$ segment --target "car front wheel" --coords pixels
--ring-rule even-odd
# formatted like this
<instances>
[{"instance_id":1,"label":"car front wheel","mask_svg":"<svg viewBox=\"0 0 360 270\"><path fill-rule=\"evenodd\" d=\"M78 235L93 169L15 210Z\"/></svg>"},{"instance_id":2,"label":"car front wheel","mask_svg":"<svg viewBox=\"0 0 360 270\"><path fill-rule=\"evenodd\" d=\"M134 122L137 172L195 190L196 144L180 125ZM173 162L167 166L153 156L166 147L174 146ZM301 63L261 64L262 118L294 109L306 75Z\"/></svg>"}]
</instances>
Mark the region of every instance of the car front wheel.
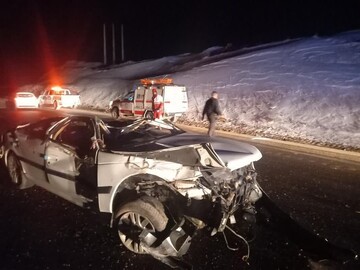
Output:
<instances>
[{"instance_id":1,"label":"car front wheel","mask_svg":"<svg viewBox=\"0 0 360 270\"><path fill-rule=\"evenodd\" d=\"M118 224L118 233L121 241L126 248L133 252L141 254L148 253L146 247L141 241L141 237L143 237L149 233L155 233L163 231L166 227L168 222L168 219L164 211L162 203L151 197L146 196L123 205L117 212Z\"/></svg>"}]
</instances>

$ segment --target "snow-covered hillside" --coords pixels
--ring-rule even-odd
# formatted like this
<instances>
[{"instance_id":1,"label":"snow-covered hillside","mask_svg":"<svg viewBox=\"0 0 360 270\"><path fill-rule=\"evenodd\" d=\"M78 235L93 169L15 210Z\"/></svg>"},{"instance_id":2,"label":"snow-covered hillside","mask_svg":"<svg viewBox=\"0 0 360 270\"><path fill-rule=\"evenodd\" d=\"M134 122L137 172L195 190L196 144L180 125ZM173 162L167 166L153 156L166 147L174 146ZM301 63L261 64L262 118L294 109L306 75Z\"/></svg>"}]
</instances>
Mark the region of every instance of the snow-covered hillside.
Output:
<instances>
[{"instance_id":1,"label":"snow-covered hillside","mask_svg":"<svg viewBox=\"0 0 360 270\"><path fill-rule=\"evenodd\" d=\"M83 105L101 108L105 108L111 99L125 93L133 87L134 81L140 78L154 76L171 76L175 83L187 85L190 104L190 109L182 120L199 125L202 108L213 89L219 92L221 106L226 120L218 124L224 129L270 137L292 140L300 140L312 143L331 145L348 149L360 149L360 31L353 31L330 37L314 37L288 41L238 50L231 50L229 48L215 47L198 54L186 54L139 62L129 62L106 69L96 68L97 64L71 62L63 67L63 76L67 84L79 91Z\"/></svg>"}]
</instances>

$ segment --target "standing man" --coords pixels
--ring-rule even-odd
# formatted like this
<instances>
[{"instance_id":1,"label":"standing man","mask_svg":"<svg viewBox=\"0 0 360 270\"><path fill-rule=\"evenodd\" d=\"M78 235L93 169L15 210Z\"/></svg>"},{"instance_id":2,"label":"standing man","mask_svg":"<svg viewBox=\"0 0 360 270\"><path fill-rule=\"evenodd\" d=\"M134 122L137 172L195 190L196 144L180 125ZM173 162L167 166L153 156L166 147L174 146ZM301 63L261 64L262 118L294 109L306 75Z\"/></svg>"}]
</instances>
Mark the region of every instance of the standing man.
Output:
<instances>
[{"instance_id":1,"label":"standing man","mask_svg":"<svg viewBox=\"0 0 360 270\"><path fill-rule=\"evenodd\" d=\"M202 120L204 120L204 115L206 114L207 117L209 122L208 134L210 137L214 135L215 128L216 124L216 118L221 115L221 112L219 106L218 97L218 93L215 91L213 91L211 95L211 98L208 99L205 104L202 115Z\"/></svg>"},{"instance_id":2,"label":"standing man","mask_svg":"<svg viewBox=\"0 0 360 270\"><path fill-rule=\"evenodd\" d=\"M157 90L158 89L154 88L152 90L153 95L152 100L152 107L154 118L155 119L161 119L161 118L163 114L163 98L159 93L158 95Z\"/></svg>"}]
</instances>

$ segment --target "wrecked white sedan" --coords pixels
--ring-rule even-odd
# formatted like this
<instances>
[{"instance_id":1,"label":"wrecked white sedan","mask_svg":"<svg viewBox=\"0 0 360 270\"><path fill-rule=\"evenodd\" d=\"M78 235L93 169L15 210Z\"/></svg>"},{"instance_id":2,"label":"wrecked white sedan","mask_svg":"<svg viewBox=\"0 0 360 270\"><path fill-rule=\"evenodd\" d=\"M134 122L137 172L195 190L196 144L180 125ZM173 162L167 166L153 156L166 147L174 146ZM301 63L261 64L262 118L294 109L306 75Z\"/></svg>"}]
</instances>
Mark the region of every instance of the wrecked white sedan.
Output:
<instances>
[{"instance_id":1,"label":"wrecked white sedan","mask_svg":"<svg viewBox=\"0 0 360 270\"><path fill-rule=\"evenodd\" d=\"M239 210L245 215L255 215L254 203L261 197L262 193L256 181L256 174L253 163L262 157L257 148L241 142L186 133L169 122L143 119L105 122L95 117L74 116L63 118L52 118L21 126L4 134L2 140L1 157L5 160L12 182L20 188L25 188L37 185L80 206L87 207L96 207L99 211L111 214L111 224L117 228L120 239L124 246L136 253L150 254L171 266L175 266L181 257L189 250L190 241L196 230L209 226L213 234L223 231L231 223L235 223L234 212Z\"/></svg>"}]
</instances>

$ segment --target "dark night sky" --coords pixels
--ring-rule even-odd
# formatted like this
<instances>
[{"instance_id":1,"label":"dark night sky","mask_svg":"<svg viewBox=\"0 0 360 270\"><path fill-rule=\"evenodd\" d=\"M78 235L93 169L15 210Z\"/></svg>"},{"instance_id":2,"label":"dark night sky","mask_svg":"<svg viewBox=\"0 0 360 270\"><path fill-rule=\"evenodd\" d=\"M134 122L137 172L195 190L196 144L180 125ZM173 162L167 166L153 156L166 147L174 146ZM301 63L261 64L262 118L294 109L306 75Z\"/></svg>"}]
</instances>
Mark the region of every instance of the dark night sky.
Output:
<instances>
[{"instance_id":1,"label":"dark night sky","mask_svg":"<svg viewBox=\"0 0 360 270\"><path fill-rule=\"evenodd\" d=\"M318 35L328 35L347 30L360 29L360 1L302 0L275 1L239 0L166 0L132 1L120 0L2 0L0 6L0 85L12 88L24 83L30 83L39 78L44 72L69 60L102 61L102 23L115 23L118 33L120 24L124 24L125 34L125 60L140 60L190 52L198 52L212 46L223 46L231 42L235 48L295 37ZM120 49L116 52L120 56Z\"/></svg>"}]
</instances>

